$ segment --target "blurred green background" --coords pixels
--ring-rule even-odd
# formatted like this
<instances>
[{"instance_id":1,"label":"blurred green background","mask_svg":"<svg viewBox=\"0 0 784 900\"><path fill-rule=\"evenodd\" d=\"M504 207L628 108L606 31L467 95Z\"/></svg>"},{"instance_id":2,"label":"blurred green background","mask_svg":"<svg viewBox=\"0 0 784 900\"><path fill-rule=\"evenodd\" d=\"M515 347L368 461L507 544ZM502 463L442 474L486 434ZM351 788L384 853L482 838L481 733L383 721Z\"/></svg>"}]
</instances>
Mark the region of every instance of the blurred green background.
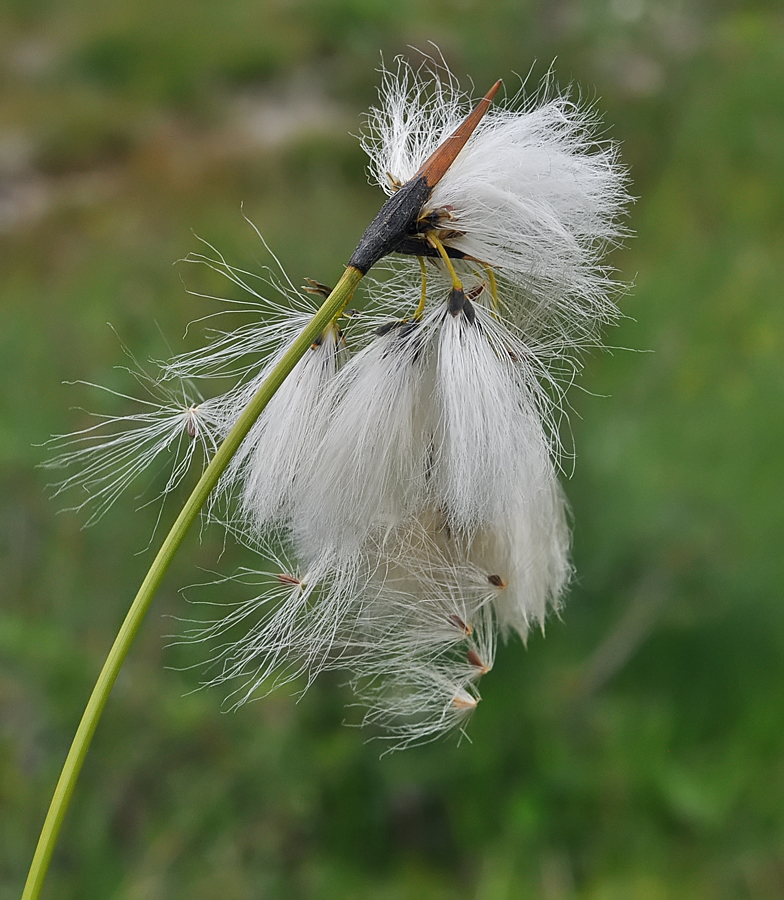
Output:
<instances>
[{"instance_id":1,"label":"blurred green background","mask_svg":"<svg viewBox=\"0 0 784 900\"><path fill-rule=\"evenodd\" d=\"M784 386L784 17L779 3L718 0L552 0L543 2L412 0L125 0L6 0L0 7L0 580L0 899L17 898L63 757L105 653L149 561L155 508L136 511L129 494L93 529L46 498L43 439L85 424L79 406L117 413L121 408L65 380L84 379L126 388L117 333L142 361L199 342L199 327L182 343L186 323L216 308L184 290L230 293L210 272L171 264L208 239L236 263L254 269L263 253L240 208L257 224L294 279L334 280L382 198L366 181L363 156L353 136L376 90L379 60L436 43L463 84L487 85L533 68L534 85L554 59L557 79L596 101L633 177L635 239L613 257L621 279L636 284L622 306L628 317L606 339L616 350L591 357L572 399L576 467L566 486L574 514L576 581L561 619L550 620L546 637L502 647L465 741L448 740L379 759L383 746L341 722L357 715L339 678L322 677L299 703L285 691L225 715L220 691L198 691L200 648L167 648L167 636L183 627L166 617L191 614L177 588L253 560L209 531L186 542L120 678L86 763L43 896L124 900L167 898L517 899L784 898L784 663L782 425Z\"/></svg>"}]
</instances>

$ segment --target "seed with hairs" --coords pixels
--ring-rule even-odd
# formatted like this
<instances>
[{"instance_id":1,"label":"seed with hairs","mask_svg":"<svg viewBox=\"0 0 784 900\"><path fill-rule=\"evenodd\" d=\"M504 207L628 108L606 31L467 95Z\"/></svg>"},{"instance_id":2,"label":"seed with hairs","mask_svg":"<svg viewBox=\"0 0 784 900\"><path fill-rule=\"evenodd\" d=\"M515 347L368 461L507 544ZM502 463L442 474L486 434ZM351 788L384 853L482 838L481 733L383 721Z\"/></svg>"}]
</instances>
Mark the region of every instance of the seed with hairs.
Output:
<instances>
[{"instance_id":1,"label":"seed with hairs","mask_svg":"<svg viewBox=\"0 0 784 900\"><path fill-rule=\"evenodd\" d=\"M288 585L301 585L301 580L292 575L284 573L278 573L276 577L281 584Z\"/></svg>"},{"instance_id":2,"label":"seed with hairs","mask_svg":"<svg viewBox=\"0 0 784 900\"><path fill-rule=\"evenodd\" d=\"M484 663L474 649L470 649L467 654L467 661L477 668L481 671L481 674L486 674L489 670L488 666Z\"/></svg>"},{"instance_id":3,"label":"seed with hairs","mask_svg":"<svg viewBox=\"0 0 784 900\"><path fill-rule=\"evenodd\" d=\"M452 614L447 617L448 622L456 627L467 636L471 635L473 631L473 627L469 624L466 624L457 614Z\"/></svg>"},{"instance_id":4,"label":"seed with hairs","mask_svg":"<svg viewBox=\"0 0 784 900\"><path fill-rule=\"evenodd\" d=\"M477 706L478 700L466 692L461 691L452 698L452 705L459 709L473 709Z\"/></svg>"}]
</instances>

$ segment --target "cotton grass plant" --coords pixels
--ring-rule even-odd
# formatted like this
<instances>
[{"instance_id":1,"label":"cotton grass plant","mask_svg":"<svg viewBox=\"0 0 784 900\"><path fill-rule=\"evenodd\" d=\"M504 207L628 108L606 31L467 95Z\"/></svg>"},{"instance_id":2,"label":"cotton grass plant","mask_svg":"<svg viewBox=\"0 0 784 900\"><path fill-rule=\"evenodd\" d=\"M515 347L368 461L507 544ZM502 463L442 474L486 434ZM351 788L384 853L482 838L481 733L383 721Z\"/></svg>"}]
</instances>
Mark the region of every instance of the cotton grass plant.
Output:
<instances>
[{"instance_id":1,"label":"cotton grass plant","mask_svg":"<svg viewBox=\"0 0 784 900\"><path fill-rule=\"evenodd\" d=\"M526 637L559 607L571 573L566 505L558 479L561 456L557 424L581 353L618 314L605 253L624 237L621 222L628 197L615 145L601 138L595 112L557 91L549 78L532 99L519 95L493 104L500 81L475 105L443 68L414 70L401 60L383 72L379 106L370 112L362 139L371 177L389 196L333 290L316 282L298 290L278 265L261 274L238 270L211 246L189 259L221 271L242 293L229 304L252 315L242 328L215 333L206 347L161 364L154 375L132 363L144 394L135 413L96 421L84 431L53 439L56 493L81 492L75 503L94 523L150 463L170 462L164 498L194 465L204 466L201 478L164 541L131 607L91 696L62 772L25 888L25 900L37 898L79 770L118 671L177 547L200 511L259 554L259 570L239 573L248 597L213 621L190 626L186 639L210 645L213 667L206 682L230 684L230 703L237 705L296 677L308 684L325 668L344 671L374 733L400 748L463 727L480 700L478 683L493 667L498 635ZM358 284L376 266L367 279L367 311L351 316L346 309ZM203 398L217 377L229 385L220 396Z\"/></svg>"}]
</instances>

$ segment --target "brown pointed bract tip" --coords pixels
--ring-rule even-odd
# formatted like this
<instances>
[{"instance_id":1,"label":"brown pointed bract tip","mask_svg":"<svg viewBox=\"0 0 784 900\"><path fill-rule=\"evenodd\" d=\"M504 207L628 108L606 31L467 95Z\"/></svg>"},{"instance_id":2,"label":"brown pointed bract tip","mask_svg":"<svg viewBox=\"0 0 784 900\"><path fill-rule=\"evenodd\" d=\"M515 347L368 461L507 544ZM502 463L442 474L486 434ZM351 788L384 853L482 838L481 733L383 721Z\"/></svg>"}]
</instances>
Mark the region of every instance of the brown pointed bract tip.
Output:
<instances>
[{"instance_id":1,"label":"brown pointed bract tip","mask_svg":"<svg viewBox=\"0 0 784 900\"><path fill-rule=\"evenodd\" d=\"M434 187L447 171L487 111L500 86L499 80L449 138L445 140L428 159L414 176L389 197L363 235L349 261L349 265L365 275L375 263L388 254L396 251L411 235L418 234L417 220Z\"/></svg>"},{"instance_id":2,"label":"brown pointed bract tip","mask_svg":"<svg viewBox=\"0 0 784 900\"><path fill-rule=\"evenodd\" d=\"M443 176L451 165L489 108L502 83L499 79L453 133L440 145L423 164L417 172L414 177L423 176L429 188L433 188Z\"/></svg>"}]
</instances>

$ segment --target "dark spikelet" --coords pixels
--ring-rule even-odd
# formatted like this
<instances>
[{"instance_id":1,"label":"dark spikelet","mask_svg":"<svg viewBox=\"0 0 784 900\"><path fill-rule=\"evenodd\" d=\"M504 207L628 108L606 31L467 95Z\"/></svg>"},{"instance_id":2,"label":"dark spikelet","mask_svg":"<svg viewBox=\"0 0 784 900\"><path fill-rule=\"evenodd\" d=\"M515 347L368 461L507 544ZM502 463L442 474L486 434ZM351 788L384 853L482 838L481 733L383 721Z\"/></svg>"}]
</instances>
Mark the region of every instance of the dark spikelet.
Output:
<instances>
[{"instance_id":1,"label":"dark spikelet","mask_svg":"<svg viewBox=\"0 0 784 900\"><path fill-rule=\"evenodd\" d=\"M449 168L489 108L502 82L498 81L488 93L450 136L432 154L409 181L404 184L388 199L363 235L349 262L349 266L354 267L364 274L380 259L396 250L409 235L415 235L419 230L418 219L433 189Z\"/></svg>"}]
</instances>

